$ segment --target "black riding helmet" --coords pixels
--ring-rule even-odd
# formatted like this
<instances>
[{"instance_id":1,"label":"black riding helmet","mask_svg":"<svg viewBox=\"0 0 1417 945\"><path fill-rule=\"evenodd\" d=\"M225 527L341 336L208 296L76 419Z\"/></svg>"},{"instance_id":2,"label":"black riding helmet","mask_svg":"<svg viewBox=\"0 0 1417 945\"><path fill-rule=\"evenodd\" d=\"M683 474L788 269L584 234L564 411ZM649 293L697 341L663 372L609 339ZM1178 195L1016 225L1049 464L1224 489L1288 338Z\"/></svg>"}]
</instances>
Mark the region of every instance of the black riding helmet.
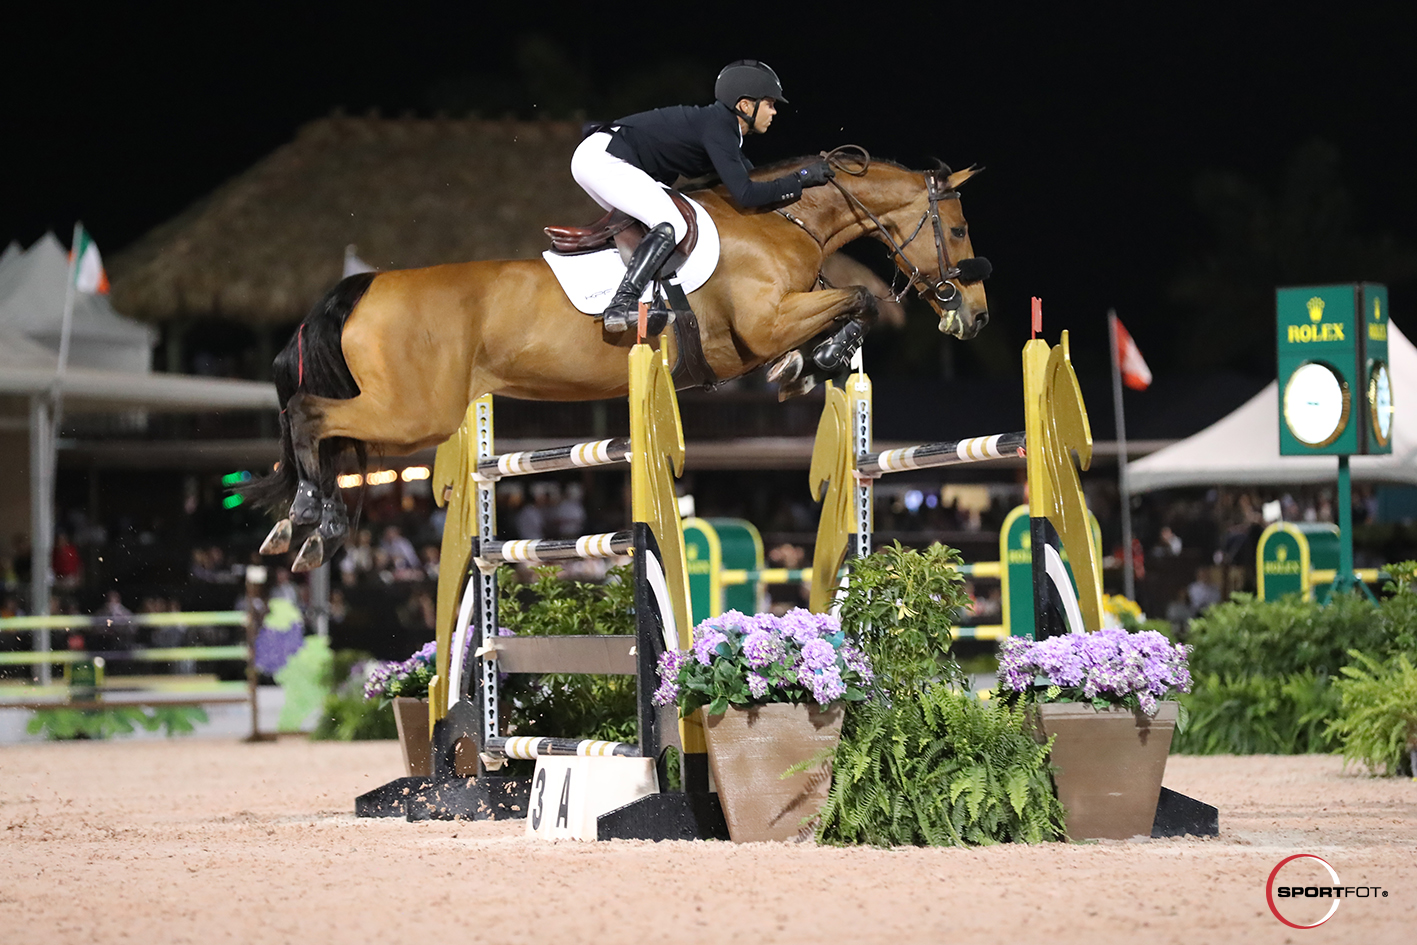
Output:
<instances>
[{"instance_id":1,"label":"black riding helmet","mask_svg":"<svg viewBox=\"0 0 1417 945\"><path fill-rule=\"evenodd\" d=\"M779 77L769 66L757 60L738 60L725 67L718 75L715 86L715 98L744 119L748 125L748 133L752 133L761 99L769 98L781 103L786 103ZM737 102L743 98L751 98L755 104L751 115L738 111Z\"/></svg>"}]
</instances>

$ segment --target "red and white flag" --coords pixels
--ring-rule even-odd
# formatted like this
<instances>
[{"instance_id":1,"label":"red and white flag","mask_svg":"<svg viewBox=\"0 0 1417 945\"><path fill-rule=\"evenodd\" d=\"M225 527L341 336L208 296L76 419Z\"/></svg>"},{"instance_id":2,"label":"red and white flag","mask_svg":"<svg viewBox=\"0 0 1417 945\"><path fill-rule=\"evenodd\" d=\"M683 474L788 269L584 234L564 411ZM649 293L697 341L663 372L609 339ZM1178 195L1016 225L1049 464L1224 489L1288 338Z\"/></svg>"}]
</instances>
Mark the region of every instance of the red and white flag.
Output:
<instances>
[{"instance_id":1,"label":"red and white flag","mask_svg":"<svg viewBox=\"0 0 1417 945\"><path fill-rule=\"evenodd\" d=\"M1116 347L1114 358L1119 367L1123 382L1130 388L1136 390L1146 390L1152 382L1152 374L1136 344L1117 317L1113 314L1112 318L1115 329Z\"/></svg>"}]
</instances>

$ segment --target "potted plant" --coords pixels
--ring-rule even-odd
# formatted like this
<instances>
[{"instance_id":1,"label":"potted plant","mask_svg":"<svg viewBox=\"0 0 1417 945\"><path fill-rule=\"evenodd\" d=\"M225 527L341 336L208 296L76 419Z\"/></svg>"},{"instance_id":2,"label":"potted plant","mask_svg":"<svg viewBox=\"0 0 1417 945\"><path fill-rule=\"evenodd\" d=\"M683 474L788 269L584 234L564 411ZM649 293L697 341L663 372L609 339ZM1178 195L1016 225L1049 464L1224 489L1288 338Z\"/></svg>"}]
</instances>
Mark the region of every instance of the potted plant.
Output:
<instances>
[{"instance_id":1,"label":"potted plant","mask_svg":"<svg viewBox=\"0 0 1417 945\"><path fill-rule=\"evenodd\" d=\"M840 737L843 703L862 699L873 674L863 651L843 634L838 619L797 608L784 615L762 614L750 617L733 610L696 627L691 650L665 652L659 662L660 686L653 697L656 705L678 704L682 718L704 708L709 762L732 839L736 842L797 839L811 836L814 819L830 788L830 759Z\"/></svg>"},{"instance_id":2,"label":"potted plant","mask_svg":"<svg viewBox=\"0 0 1417 945\"><path fill-rule=\"evenodd\" d=\"M1119 628L1106 628L1093 633L1066 634L1039 641L1015 636L1002 642L999 667L1001 692L1020 694L1033 705L1040 740L1054 739L1050 755L1059 799L1065 807L1067 832L1073 840L1097 838L1125 839L1138 835L1150 836L1179 707L1173 696L1191 689L1186 645L1173 645L1157 631L1130 633Z\"/></svg>"},{"instance_id":3,"label":"potted plant","mask_svg":"<svg viewBox=\"0 0 1417 945\"><path fill-rule=\"evenodd\" d=\"M429 730L428 691L429 683L436 671L436 642L430 641L406 660L376 663L370 670L364 685L364 699L369 700L377 699L393 706L399 739L408 776L429 776L431 772L431 746Z\"/></svg>"}]
</instances>

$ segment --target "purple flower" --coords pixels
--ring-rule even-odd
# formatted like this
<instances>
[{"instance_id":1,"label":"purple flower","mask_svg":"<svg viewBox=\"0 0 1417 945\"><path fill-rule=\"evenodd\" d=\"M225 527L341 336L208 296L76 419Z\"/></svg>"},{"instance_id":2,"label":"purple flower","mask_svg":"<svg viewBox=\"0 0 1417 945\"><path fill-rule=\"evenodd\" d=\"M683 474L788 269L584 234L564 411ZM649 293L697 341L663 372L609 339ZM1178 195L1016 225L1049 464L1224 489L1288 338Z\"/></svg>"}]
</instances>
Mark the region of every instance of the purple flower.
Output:
<instances>
[{"instance_id":1,"label":"purple flower","mask_svg":"<svg viewBox=\"0 0 1417 945\"><path fill-rule=\"evenodd\" d=\"M843 644L839 652L847 669L858 674L863 683L870 683L875 676L865 653L854 645L848 642Z\"/></svg>"},{"instance_id":2,"label":"purple flower","mask_svg":"<svg viewBox=\"0 0 1417 945\"><path fill-rule=\"evenodd\" d=\"M836 652L830 643L820 639L814 639L802 646L802 656L803 666L814 671L821 671L836 665Z\"/></svg>"},{"instance_id":3,"label":"purple flower","mask_svg":"<svg viewBox=\"0 0 1417 945\"><path fill-rule=\"evenodd\" d=\"M695 640L693 647L694 656L701 665L708 666L719 645L727 643L727 636L718 630L712 630Z\"/></svg>"},{"instance_id":4,"label":"purple flower","mask_svg":"<svg viewBox=\"0 0 1417 945\"><path fill-rule=\"evenodd\" d=\"M1192 682L1186 665L1188 647L1172 645L1165 637L1153 631L1130 634L1119 628L1109 628L1093 633L1064 635L1037 642L1021 638L1005 639L1001 648L1000 675L1005 686L1019 692L1031 686L1035 677L1042 675L1059 688L1075 690L1085 699L1104 698L1113 702L1137 705L1149 714L1155 711L1156 701L1176 691L1189 692Z\"/></svg>"},{"instance_id":5,"label":"purple flower","mask_svg":"<svg viewBox=\"0 0 1417 945\"><path fill-rule=\"evenodd\" d=\"M817 674L814 678L812 686L813 699L820 705L825 706L837 700L845 693L846 687L837 667L833 665Z\"/></svg>"},{"instance_id":6,"label":"purple flower","mask_svg":"<svg viewBox=\"0 0 1417 945\"><path fill-rule=\"evenodd\" d=\"M765 697L769 687L769 683L768 679L760 674L753 672L749 672L746 678L749 690L753 698L757 699L761 699Z\"/></svg>"},{"instance_id":7,"label":"purple flower","mask_svg":"<svg viewBox=\"0 0 1417 945\"><path fill-rule=\"evenodd\" d=\"M762 668L781 658L785 649L783 639L775 632L763 629L754 629L743 640L743 652L750 666L756 669Z\"/></svg>"},{"instance_id":8,"label":"purple flower","mask_svg":"<svg viewBox=\"0 0 1417 945\"><path fill-rule=\"evenodd\" d=\"M280 671L304 643L303 624L297 623L288 630L278 630L267 627L262 628L255 641L253 660L257 669L262 673L272 675Z\"/></svg>"},{"instance_id":9,"label":"purple flower","mask_svg":"<svg viewBox=\"0 0 1417 945\"><path fill-rule=\"evenodd\" d=\"M661 706L673 704L678 700L680 690L678 680L680 670L689 657L685 651L666 650L659 658L657 668L661 683L651 698L654 705Z\"/></svg>"}]
</instances>

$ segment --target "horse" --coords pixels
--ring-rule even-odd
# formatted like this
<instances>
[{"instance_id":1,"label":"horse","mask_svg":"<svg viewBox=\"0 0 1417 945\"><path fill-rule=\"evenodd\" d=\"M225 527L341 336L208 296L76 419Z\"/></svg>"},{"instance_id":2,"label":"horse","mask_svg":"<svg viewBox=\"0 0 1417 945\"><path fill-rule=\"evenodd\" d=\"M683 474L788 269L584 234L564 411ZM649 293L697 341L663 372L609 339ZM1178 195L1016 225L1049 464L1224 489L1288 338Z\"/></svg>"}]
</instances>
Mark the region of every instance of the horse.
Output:
<instances>
[{"instance_id":1,"label":"horse","mask_svg":"<svg viewBox=\"0 0 1417 945\"><path fill-rule=\"evenodd\" d=\"M245 486L247 498L273 511L289 503L289 516L277 524L261 549L267 554L287 551L297 530L308 534L292 567L300 572L317 566L343 542L350 525L335 479L339 456L352 447L364 469L369 445L398 456L441 443L457 431L471 402L485 394L545 401L595 400L627 395L628 349L635 339L603 333L599 321L575 310L545 260L477 261L348 276L317 303L273 363L281 414L281 458L274 472ZM809 390L817 378L840 371L876 317L877 298L864 286L832 287L821 276L824 259L858 237L869 236L885 243L907 283L894 298L914 289L938 315L940 332L971 339L987 322L987 260L975 257L957 189L981 168L916 170L870 157L862 148L847 147L754 170L755 179L774 177L826 158L837 172L830 185L809 189L796 202L748 211L736 206L722 186L690 191L719 228L721 253L714 275L687 298L700 327L703 356L718 379L735 378L770 363L769 380L779 384L782 397ZM673 364L677 346L671 331L660 337Z\"/></svg>"}]
</instances>

